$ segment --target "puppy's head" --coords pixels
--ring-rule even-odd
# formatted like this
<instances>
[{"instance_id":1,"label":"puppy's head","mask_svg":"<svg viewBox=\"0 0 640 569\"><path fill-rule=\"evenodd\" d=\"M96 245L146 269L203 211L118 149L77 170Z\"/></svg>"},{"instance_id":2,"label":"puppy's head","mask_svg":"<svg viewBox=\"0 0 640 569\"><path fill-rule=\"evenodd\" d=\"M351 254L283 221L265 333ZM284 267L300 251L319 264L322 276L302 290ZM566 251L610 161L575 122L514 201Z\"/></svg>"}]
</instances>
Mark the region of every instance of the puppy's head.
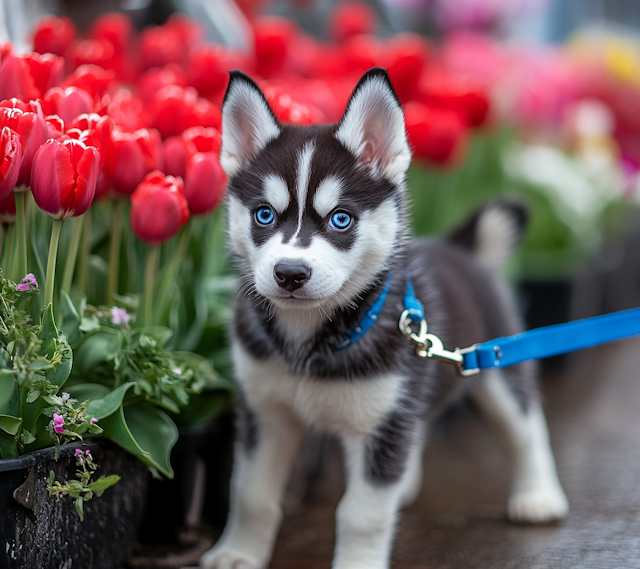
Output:
<instances>
[{"instance_id":1,"label":"puppy's head","mask_svg":"<svg viewBox=\"0 0 640 569\"><path fill-rule=\"evenodd\" d=\"M351 303L355 296L369 285L378 273L388 267L405 233L404 198L404 178L411 159L401 107L384 69L372 69L364 75L354 90L343 118L337 125L300 127L279 123L260 89L250 78L238 71L233 71L222 109L222 138L221 163L229 178L228 228L232 250L239 258L243 269L259 294L267 298L277 307L294 308L333 307Z\"/></svg>"}]
</instances>

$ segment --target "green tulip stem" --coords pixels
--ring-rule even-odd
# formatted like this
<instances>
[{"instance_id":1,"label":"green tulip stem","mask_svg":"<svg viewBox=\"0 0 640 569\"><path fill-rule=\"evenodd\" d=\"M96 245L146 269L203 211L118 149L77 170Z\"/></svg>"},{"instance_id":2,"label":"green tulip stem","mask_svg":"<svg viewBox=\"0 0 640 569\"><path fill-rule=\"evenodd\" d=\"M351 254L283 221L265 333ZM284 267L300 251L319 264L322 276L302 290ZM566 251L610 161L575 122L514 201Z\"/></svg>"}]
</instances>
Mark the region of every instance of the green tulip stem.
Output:
<instances>
[{"instance_id":1,"label":"green tulip stem","mask_svg":"<svg viewBox=\"0 0 640 569\"><path fill-rule=\"evenodd\" d=\"M44 304L45 307L53 302L55 276L56 262L59 239L63 221L55 219L53 221L52 231L49 248L46 277L46 282Z\"/></svg>"},{"instance_id":2,"label":"green tulip stem","mask_svg":"<svg viewBox=\"0 0 640 569\"><path fill-rule=\"evenodd\" d=\"M144 278L144 285L142 303L142 327L150 327L153 323L153 296L155 281L159 258L160 246L148 246L147 251Z\"/></svg>"},{"instance_id":3,"label":"green tulip stem","mask_svg":"<svg viewBox=\"0 0 640 569\"><path fill-rule=\"evenodd\" d=\"M174 250L170 261L166 266L161 274L160 283L158 294L156 301L159 313L163 314L169 301L172 289L178 275L180 267L186 255L191 236L191 221L190 219L180 231L178 243Z\"/></svg>"},{"instance_id":4,"label":"green tulip stem","mask_svg":"<svg viewBox=\"0 0 640 569\"><path fill-rule=\"evenodd\" d=\"M71 286L76 265L76 263L83 226L84 216L74 218L73 223L73 231L69 247L64 270L61 288L61 290L70 293Z\"/></svg>"},{"instance_id":5,"label":"green tulip stem","mask_svg":"<svg viewBox=\"0 0 640 569\"><path fill-rule=\"evenodd\" d=\"M27 252L26 229L25 204L26 191L14 191L16 210L16 217L17 239L18 243L17 256L15 259L15 265L12 277L17 283L23 279L27 273Z\"/></svg>"},{"instance_id":6,"label":"green tulip stem","mask_svg":"<svg viewBox=\"0 0 640 569\"><path fill-rule=\"evenodd\" d=\"M113 304L114 296L118 291L120 256L122 229L122 216L123 200L119 198L113 198L112 202L113 206L112 217L112 227L109 258L109 272L107 294L107 305Z\"/></svg>"},{"instance_id":7,"label":"green tulip stem","mask_svg":"<svg viewBox=\"0 0 640 569\"><path fill-rule=\"evenodd\" d=\"M81 298L86 296L87 292L89 269L91 250L91 236L92 208L89 208L86 213L82 216L83 221L82 225L83 229L83 234L80 244L79 259L77 265L77 289Z\"/></svg>"},{"instance_id":8,"label":"green tulip stem","mask_svg":"<svg viewBox=\"0 0 640 569\"><path fill-rule=\"evenodd\" d=\"M11 278L13 274L13 265L15 242L15 223L8 224L7 235L5 241L3 264L3 272L5 278Z\"/></svg>"}]
</instances>

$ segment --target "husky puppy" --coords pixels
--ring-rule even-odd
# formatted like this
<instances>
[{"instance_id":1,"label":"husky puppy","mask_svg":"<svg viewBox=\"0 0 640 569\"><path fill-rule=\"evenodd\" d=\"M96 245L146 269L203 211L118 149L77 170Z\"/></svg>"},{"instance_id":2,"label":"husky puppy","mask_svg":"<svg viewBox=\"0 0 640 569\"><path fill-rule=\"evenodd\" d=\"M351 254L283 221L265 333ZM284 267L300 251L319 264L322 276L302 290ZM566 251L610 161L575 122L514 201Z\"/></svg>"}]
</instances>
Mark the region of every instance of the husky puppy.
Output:
<instances>
[{"instance_id":1,"label":"husky puppy","mask_svg":"<svg viewBox=\"0 0 640 569\"><path fill-rule=\"evenodd\" d=\"M459 377L452 366L419 357L398 329L409 277L423 306L429 332L438 336L449 350L522 331L513 300L496 273L519 238L524 220L521 209L508 201L491 204L447 241L408 238L405 175L411 159L401 106L384 69L371 69L361 78L338 125L301 127L279 123L259 87L242 72L233 71L223 104L221 164L228 176L228 228L231 248L242 270L243 286L236 301L232 333L232 351L237 379L238 425L230 516L221 540L201 558L201 567L221 569L260 569L268 565L281 516L281 500L291 464L305 428L338 435L344 448L347 487L336 513L337 533L333 569L388 568L398 510L417 495L421 481L421 457L430 422L467 391L502 430L513 452L514 472L507 513L513 521L544 522L565 516L569 507L558 480L531 363L485 372L471 378ZM374 323L365 332L367 316Z\"/></svg>"}]
</instances>

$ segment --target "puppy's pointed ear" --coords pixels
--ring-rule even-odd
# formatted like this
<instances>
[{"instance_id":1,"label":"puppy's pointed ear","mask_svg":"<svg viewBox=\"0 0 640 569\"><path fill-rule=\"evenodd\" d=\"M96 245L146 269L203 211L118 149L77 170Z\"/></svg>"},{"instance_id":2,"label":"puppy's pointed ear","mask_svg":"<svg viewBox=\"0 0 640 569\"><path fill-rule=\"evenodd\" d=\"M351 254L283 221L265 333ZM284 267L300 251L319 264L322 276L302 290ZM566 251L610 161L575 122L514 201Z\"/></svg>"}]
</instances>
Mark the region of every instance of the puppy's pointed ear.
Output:
<instances>
[{"instance_id":1,"label":"puppy's pointed ear","mask_svg":"<svg viewBox=\"0 0 640 569\"><path fill-rule=\"evenodd\" d=\"M266 146L268 142L279 136L280 132L280 126L264 95L255 82L242 72L236 70L230 72L230 81L222 105L222 141L220 161L225 172L229 177L236 173L244 164Z\"/></svg>"},{"instance_id":2,"label":"puppy's pointed ear","mask_svg":"<svg viewBox=\"0 0 640 569\"><path fill-rule=\"evenodd\" d=\"M411 161L411 153L408 145L403 112L399 101L394 91L386 71L380 68L373 68L365 73L355 88L335 135L337 139L356 155L359 162L368 166L396 182L401 182Z\"/></svg>"}]
</instances>

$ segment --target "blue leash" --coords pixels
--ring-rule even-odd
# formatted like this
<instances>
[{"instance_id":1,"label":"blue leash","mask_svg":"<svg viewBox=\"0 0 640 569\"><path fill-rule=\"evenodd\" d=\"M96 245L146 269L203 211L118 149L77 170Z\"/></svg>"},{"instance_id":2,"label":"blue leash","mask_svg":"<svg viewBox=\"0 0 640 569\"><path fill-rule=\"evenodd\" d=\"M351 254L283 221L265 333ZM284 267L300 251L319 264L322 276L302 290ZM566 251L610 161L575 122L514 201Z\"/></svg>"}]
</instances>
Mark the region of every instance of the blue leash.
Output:
<instances>
[{"instance_id":1,"label":"blue leash","mask_svg":"<svg viewBox=\"0 0 640 569\"><path fill-rule=\"evenodd\" d=\"M469 375L484 369L505 367L529 360L548 357L607 343L640 334L640 308L627 310L566 323L538 328L512 336L495 339L460 351L463 355L462 370L464 374Z\"/></svg>"},{"instance_id":2,"label":"blue leash","mask_svg":"<svg viewBox=\"0 0 640 569\"><path fill-rule=\"evenodd\" d=\"M423 306L416 296L411 277L408 273L404 299L404 310L399 321L399 329L416 347L416 355L425 358L435 358L447 363L456 364L459 375L466 376L474 375L485 369L506 367L529 360L544 358L607 343L640 334L640 308L632 309L561 324L538 328L514 335L495 339L463 349L457 348L453 351L446 350L438 337L429 333ZM393 275L390 273L379 297L366 314L363 319L344 339L335 351L347 348L362 337L375 323L387 297ZM418 332L412 329L417 324Z\"/></svg>"},{"instance_id":3,"label":"blue leash","mask_svg":"<svg viewBox=\"0 0 640 569\"><path fill-rule=\"evenodd\" d=\"M420 320L412 312L410 307L413 302L419 302L414 295L410 277L408 277L407 292L405 298L405 309L399 321L399 327L405 336L416 345L416 354L421 357L435 358L448 363L456 364L459 374L463 376L475 375L484 369L501 368L534 359L544 358L607 343L640 334L640 308L632 309L561 324L538 328L514 335L495 339L463 349L457 348L452 352L444 349L442 342L437 336L427 333L427 324L424 318ZM418 322L420 326L418 333L414 332L410 324Z\"/></svg>"}]
</instances>

